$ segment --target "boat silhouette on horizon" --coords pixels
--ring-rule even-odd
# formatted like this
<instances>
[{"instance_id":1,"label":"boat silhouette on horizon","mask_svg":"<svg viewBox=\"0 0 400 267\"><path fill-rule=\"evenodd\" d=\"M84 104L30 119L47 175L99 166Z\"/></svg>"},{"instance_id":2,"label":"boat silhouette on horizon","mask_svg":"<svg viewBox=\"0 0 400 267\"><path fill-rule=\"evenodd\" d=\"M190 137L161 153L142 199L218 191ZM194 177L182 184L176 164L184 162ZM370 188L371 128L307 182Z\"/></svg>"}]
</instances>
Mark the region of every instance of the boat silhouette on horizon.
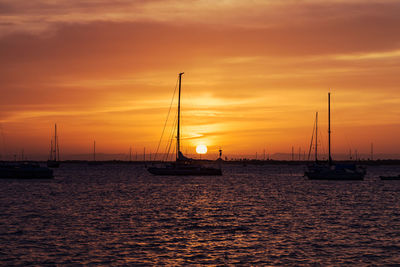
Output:
<instances>
[{"instance_id":1,"label":"boat silhouette on horizon","mask_svg":"<svg viewBox=\"0 0 400 267\"><path fill-rule=\"evenodd\" d=\"M49 159L47 162L47 166L51 168L58 168L60 165L59 146L57 132L57 124L55 124L54 131L54 139L52 137L51 141L51 145ZM54 144L53 141L53 139L54 140Z\"/></svg>"},{"instance_id":2,"label":"boat silhouette on horizon","mask_svg":"<svg viewBox=\"0 0 400 267\"><path fill-rule=\"evenodd\" d=\"M167 163L161 166L153 166L146 168L150 173L154 175L168 175L172 176L177 175L189 176L193 175L195 176L218 175L222 175L221 167L219 164L219 168L211 167L204 166L204 164L194 159L189 158L183 155L180 149L180 108L181 88L181 84L183 72L179 74L179 81L178 104L177 124L176 147L176 157L175 162Z\"/></svg>"},{"instance_id":3,"label":"boat silhouette on horizon","mask_svg":"<svg viewBox=\"0 0 400 267\"><path fill-rule=\"evenodd\" d=\"M400 180L400 174L396 176L379 176L381 180Z\"/></svg>"},{"instance_id":4,"label":"boat silhouette on horizon","mask_svg":"<svg viewBox=\"0 0 400 267\"><path fill-rule=\"evenodd\" d=\"M38 163L28 162L19 162L11 163L0 163L0 179L50 179L54 178L53 174L53 170L49 168L40 166Z\"/></svg>"},{"instance_id":5,"label":"boat silhouette on horizon","mask_svg":"<svg viewBox=\"0 0 400 267\"><path fill-rule=\"evenodd\" d=\"M317 142L318 129L317 125L318 119L318 112L316 118L316 122L315 126L316 132L316 142L315 149L316 147L315 158L315 163L309 166L305 174L310 180L334 180L338 181L347 180L363 180L366 173L365 169L360 167L353 163L339 164L335 164L332 159L331 152L331 130L330 107L330 93L328 93L328 153L329 155L327 163L318 161L317 156L318 155L317 150L318 145Z\"/></svg>"}]
</instances>

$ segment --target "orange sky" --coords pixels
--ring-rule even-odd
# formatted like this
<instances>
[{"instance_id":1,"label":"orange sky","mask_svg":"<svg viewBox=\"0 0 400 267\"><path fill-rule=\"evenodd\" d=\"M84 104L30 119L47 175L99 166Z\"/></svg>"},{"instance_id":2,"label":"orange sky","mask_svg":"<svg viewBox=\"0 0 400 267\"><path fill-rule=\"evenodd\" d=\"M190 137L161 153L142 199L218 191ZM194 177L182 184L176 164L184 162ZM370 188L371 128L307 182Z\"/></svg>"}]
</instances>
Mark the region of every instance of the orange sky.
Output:
<instances>
[{"instance_id":1,"label":"orange sky","mask_svg":"<svg viewBox=\"0 0 400 267\"><path fill-rule=\"evenodd\" d=\"M292 146L308 148L316 110L320 112L320 128L326 147L327 117L327 91L332 91L333 153L346 153L350 148L369 154L370 142L374 143L375 153L400 154L400 15L400 2L387 0L365 1L322 1L318 0L298 1L193 1L149 0L85 1L63 0L45 1L1 0L0 5L0 125L1 136L0 153L5 158L24 149L27 155L47 155L53 123L58 123L61 153L65 155L89 153L95 138L99 153L128 153L129 146L141 152L145 145L150 152L155 150L162 131L178 73L184 70L182 101L184 151L193 152L195 145L203 143L209 146L209 155L215 155L221 146L225 154L261 154L265 146L267 153L290 152Z\"/></svg>"}]
</instances>

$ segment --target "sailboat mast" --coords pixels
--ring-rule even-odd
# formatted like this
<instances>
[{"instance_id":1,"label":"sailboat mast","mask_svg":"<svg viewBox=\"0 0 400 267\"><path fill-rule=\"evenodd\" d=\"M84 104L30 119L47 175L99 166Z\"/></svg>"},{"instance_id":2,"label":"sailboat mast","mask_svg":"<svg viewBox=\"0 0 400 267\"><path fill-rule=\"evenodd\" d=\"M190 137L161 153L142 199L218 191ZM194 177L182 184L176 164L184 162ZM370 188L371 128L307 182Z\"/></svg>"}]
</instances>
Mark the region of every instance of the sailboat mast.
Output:
<instances>
[{"instance_id":1,"label":"sailboat mast","mask_svg":"<svg viewBox=\"0 0 400 267\"><path fill-rule=\"evenodd\" d=\"M96 143L94 140L93 154L93 161L95 161L96 160L95 156L96 152Z\"/></svg>"},{"instance_id":2,"label":"sailboat mast","mask_svg":"<svg viewBox=\"0 0 400 267\"><path fill-rule=\"evenodd\" d=\"M51 137L51 146L50 151L49 160L53 160L53 141Z\"/></svg>"},{"instance_id":3,"label":"sailboat mast","mask_svg":"<svg viewBox=\"0 0 400 267\"><path fill-rule=\"evenodd\" d=\"M315 128L316 132L315 139L315 160L317 163L318 159L318 112L316 112L316 117Z\"/></svg>"},{"instance_id":4,"label":"sailboat mast","mask_svg":"<svg viewBox=\"0 0 400 267\"><path fill-rule=\"evenodd\" d=\"M183 73L179 73L179 86L178 103L178 111L177 128L177 141L176 158L178 161L180 149L180 107L181 89L181 78L184 73L182 72Z\"/></svg>"},{"instance_id":5,"label":"sailboat mast","mask_svg":"<svg viewBox=\"0 0 400 267\"><path fill-rule=\"evenodd\" d=\"M59 148L59 142L57 137L57 160L60 161Z\"/></svg>"},{"instance_id":6,"label":"sailboat mast","mask_svg":"<svg viewBox=\"0 0 400 267\"><path fill-rule=\"evenodd\" d=\"M54 161L57 161L57 126L55 123L55 127L54 140Z\"/></svg>"},{"instance_id":7,"label":"sailboat mast","mask_svg":"<svg viewBox=\"0 0 400 267\"><path fill-rule=\"evenodd\" d=\"M328 94L328 143L329 159L329 165L332 165L331 148L331 122L330 105L330 91Z\"/></svg>"}]
</instances>

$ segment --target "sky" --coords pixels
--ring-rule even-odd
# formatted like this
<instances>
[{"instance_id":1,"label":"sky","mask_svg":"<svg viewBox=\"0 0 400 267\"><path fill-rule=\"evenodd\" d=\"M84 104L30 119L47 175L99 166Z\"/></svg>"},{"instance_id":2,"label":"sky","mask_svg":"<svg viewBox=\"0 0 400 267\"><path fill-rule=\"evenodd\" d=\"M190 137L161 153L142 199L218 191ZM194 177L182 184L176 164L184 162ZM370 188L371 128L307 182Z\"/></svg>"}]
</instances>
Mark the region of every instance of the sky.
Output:
<instances>
[{"instance_id":1,"label":"sky","mask_svg":"<svg viewBox=\"0 0 400 267\"><path fill-rule=\"evenodd\" d=\"M99 0L0 0L0 154L5 158L23 152L33 158L48 154L52 132L56 122L59 130L60 150L65 159L74 155L91 152L94 139L98 153L128 153L130 146L136 152L142 153L144 147L154 153L158 145L176 85L178 73L185 72L182 79L182 126L183 152L193 153L198 144L207 145L209 158L216 156L220 147L225 155L258 154L290 153L292 148L308 151L316 112L318 111L322 153L327 150L327 93L332 93L332 152L346 154L350 150L368 154L372 143L376 154L400 154L400 15L400 2L389 0L342 0L232 1L118 0L113 1ZM164 135L169 136L170 131L168 126Z\"/></svg>"}]
</instances>

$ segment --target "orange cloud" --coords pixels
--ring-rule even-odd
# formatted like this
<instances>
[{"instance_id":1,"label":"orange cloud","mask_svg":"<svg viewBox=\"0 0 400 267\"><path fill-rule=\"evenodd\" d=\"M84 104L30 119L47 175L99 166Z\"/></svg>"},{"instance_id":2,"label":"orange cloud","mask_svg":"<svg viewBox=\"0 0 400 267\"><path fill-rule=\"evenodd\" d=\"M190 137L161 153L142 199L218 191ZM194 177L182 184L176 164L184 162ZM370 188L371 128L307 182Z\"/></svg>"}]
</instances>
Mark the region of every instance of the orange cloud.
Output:
<instances>
[{"instance_id":1,"label":"orange cloud","mask_svg":"<svg viewBox=\"0 0 400 267\"><path fill-rule=\"evenodd\" d=\"M399 79L400 33L399 4L395 1L290 1L285 2L269 1L225 1L218 3L207 1L182 2L174 1L119 1L107 1L37 1L31 4L24 1L3 1L1 6L0 45L0 120L6 136L8 154L23 148L33 154L46 154L52 125L56 121L60 126L60 136L64 153L78 153L87 151L94 138L106 153L125 151L131 145L155 150L169 106L178 71L185 71L182 98L184 144L190 148L201 142L210 145L215 151L222 146L227 153L249 153L265 146L272 152L287 151L293 145L307 148L315 111L321 111L321 128L326 127L326 94L330 89L333 94L333 118L335 133L335 148L342 152L348 148L346 138L356 140L359 150L367 150L373 140L377 151L396 154L400 144L394 136L399 134L400 100L397 96Z\"/></svg>"}]
</instances>

